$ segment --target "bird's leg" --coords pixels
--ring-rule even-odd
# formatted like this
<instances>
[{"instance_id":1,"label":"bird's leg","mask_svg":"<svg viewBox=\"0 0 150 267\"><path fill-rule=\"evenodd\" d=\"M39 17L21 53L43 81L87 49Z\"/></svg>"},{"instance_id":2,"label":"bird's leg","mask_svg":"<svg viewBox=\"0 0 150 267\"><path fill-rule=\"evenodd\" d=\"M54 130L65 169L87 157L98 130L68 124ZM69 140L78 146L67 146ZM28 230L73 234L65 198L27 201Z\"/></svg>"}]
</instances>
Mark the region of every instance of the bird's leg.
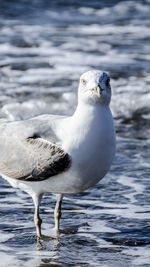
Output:
<instances>
[{"instance_id":1,"label":"bird's leg","mask_svg":"<svg viewBox=\"0 0 150 267\"><path fill-rule=\"evenodd\" d=\"M34 196L33 199L35 206L34 220L36 228L37 237L41 237L41 227L42 221L39 215L39 208L42 197L42 194L38 196Z\"/></svg>"},{"instance_id":2,"label":"bird's leg","mask_svg":"<svg viewBox=\"0 0 150 267\"><path fill-rule=\"evenodd\" d=\"M36 228L36 232L38 237L41 237L41 227L42 221L40 217L39 216L39 208L35 208L34 219L35 224Z\"/></svg>"},{"instance_id":3,"label":"bird's leg","mask_svg":"<svg viewBox=\"0 0 150 267\"><path fill-rule=\"evenodd\" d=\"M55 230L57 234L59 231L59 224L61 216L61 207L63 196L63 194L59 194L57 200L54 212L55 227Z\"/></svg>"}]
</instances>

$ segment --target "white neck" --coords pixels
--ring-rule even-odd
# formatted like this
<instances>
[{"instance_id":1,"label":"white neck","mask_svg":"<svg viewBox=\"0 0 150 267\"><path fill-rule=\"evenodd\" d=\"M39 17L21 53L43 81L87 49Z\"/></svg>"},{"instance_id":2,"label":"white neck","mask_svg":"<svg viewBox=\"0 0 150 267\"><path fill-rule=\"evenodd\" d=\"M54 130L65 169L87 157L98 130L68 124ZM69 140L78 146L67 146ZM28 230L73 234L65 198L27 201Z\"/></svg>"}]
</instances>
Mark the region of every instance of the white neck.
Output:
<instances>
[{"instance_id":1,"label":"white neck","mask_svg":"<svg viewBox=\"0 0 150 267\"><path fill-rule=\"evenodd\" d=\"M110 112L109 106L107 105L96 104L94 105L86 103L80 102L79 102L77 107L73 115L73 120L79 121L83 121L81 122L84 123L84 121L88 121L94 119L95 116L96 120L98 116L99 117L99 119L102 113L103 115L102 110L105 110Z\"/></svg>"}]
</instances>

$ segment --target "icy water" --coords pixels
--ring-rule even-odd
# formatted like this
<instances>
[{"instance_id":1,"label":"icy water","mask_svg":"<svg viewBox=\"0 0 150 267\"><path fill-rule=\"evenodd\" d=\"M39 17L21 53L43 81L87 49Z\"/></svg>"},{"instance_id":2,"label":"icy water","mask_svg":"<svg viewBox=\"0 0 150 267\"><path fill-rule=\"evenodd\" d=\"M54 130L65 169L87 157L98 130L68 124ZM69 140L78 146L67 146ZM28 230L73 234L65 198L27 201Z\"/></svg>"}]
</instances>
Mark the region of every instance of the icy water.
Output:
<instances>
[{"instance_id":1,"label":"icy water","mask_svg":"<svg viewBox=\"0 0 150 267\"><path fill-rule=\"evenodd\" d=\"M56 240L48 238L40 242L36 240L33 218L34 208L31 198L26 194L13 188L5 181L0 179L1 186L0 195L0 266L41 266L98 266L107 267L150 266L150 139L150 4L149 0L130 1L108 0L104 1L43 0L20 0L8 1L0 0L0 118L23 119L45 113L72 114L76 106L76 96L79 78L82 73L90 69L97 69L104 70L110 73L113 92L111 107L115 120L117 136L117 149L116 156L110 171L100 183L82 194L65 196L62 208L61 231L60 239ZM55 201L55 195L46 194L41 203L41 216L43 220L43 231L45 235L51 236L54 225L53 212Z\"/></svg>"}]
</instances>

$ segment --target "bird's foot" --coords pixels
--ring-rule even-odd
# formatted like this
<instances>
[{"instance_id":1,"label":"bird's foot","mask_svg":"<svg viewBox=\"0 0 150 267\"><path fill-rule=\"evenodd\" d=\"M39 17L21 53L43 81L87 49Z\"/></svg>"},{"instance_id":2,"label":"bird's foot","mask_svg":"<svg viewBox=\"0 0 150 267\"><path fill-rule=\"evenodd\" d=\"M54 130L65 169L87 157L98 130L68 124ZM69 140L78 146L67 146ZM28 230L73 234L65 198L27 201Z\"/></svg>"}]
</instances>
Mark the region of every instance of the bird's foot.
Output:
<instances>
[{"instance_id":1,"label":"bird's foot","mask_svg":"<svg viewBox=\"0 0 150 267\"><path fill-rule=\"evenodd\" d=\"M60 231L55 229L56 228L52 229L52 231L48 237L48 235L40 234L42 235L37 235L37 241L45 240L49 239L49 240L53 239L57 239L57 241L60 237Z\"/></svg>"}]
</instances>

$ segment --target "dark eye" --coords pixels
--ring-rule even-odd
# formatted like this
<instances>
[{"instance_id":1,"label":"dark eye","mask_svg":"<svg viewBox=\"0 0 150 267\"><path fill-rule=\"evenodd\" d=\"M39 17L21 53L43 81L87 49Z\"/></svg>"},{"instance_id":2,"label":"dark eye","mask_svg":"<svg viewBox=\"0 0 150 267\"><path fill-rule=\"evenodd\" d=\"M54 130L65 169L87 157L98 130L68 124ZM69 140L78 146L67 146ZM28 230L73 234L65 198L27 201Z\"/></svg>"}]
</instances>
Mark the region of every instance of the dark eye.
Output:
<instances>
[{"instance_id":1,"label":"dark eye","mask_svg":"<svg viewBox=\"0 0 150 267\"><path fill-rule=\"evenodd\" d=\"M85 79L82 79L81 81L83 85L87 85L85 84L87 83Z\"/></svg>"},{"instance_id":2,"label":"dark eye","mask_svg":"<svg viewBox=\"0 0 150 267\"><path fill-rule=\"evenodd\" d=\"M105 83L108 88L110 82L110 78L107 78L106 82Z\"/></svg>"}]
</instances>

